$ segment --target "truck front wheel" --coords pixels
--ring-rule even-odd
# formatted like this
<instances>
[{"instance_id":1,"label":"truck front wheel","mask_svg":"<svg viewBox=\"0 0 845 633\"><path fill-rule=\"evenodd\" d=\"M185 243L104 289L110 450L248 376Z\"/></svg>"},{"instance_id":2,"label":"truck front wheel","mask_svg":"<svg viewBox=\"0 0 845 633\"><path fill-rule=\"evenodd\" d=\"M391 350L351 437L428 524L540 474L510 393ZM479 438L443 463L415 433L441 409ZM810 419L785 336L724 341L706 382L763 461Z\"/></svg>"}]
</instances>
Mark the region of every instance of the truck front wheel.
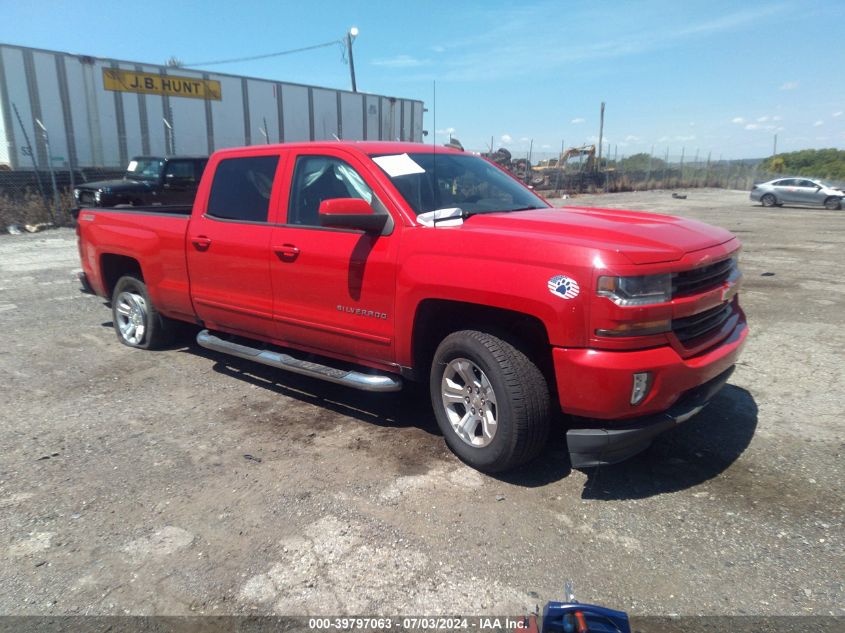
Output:
<instances>
[{"instance_id":1,"label":"truck front wheel","mask_svg":"<svg viewBox=\"0 0 845 633\"><path fill-rule=\"evenodd\" d=\"M155 349L166 345L172 338L172 324L167 318L158 313L151 301L145 283L134 276L123 276L116 282L112 296L113 325L118 338L124 345L142 349Z\"/></svg>"},{"instance_id":2,"label":"truck front wheel","mask_svg":"<svg viewBox=\"0 0 845 633\"><path fill-rule=\"evenodd\" d=\"M430 378L430 394L437 421L449 447L465 462L481 471L496 472L511 469L532 459L542 450L548 436L551 412L549 389L543 374L527 355L509 342L485 332L465 330L451 333L439 345L433 360Z\"/></svg>"}]
</instances>

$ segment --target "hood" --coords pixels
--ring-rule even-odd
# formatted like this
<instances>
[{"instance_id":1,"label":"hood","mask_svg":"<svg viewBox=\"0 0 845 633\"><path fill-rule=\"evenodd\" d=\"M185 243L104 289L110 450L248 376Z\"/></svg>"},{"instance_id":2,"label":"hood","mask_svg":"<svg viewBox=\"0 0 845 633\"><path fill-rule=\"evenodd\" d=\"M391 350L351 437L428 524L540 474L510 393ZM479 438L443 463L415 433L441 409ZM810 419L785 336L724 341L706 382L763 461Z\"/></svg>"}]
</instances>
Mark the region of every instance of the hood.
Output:
<instances>
[{"instance_id":1,"label":"hood","mask_svg":"<svg viewBox=\"0 0 845 633\"><path fill-rule=\"evenodd\" d=\"M145 190L151 187L155 183L143 181L127 179L115 179L109 180L81 183L75 187L80 190L95 191L99 190L103 191L108 190L112 192L141 191Z\"/></svg>"},{"instance_id":2,"label":"hood","mask_svg":"<svg viewBox=\"0 0 845 633\"><path fill-rule=\"evenodd\" d=\"M635 264L649 264L679 260L688 253L724 243L734 238L729 231L700 222L679 217L632 211L570 207L501 213L479 214L467 219L463 227L470 229L501 231L526 237L553 240L559 242L593 246L619 253Z\"/></svg>"}]
</instances>

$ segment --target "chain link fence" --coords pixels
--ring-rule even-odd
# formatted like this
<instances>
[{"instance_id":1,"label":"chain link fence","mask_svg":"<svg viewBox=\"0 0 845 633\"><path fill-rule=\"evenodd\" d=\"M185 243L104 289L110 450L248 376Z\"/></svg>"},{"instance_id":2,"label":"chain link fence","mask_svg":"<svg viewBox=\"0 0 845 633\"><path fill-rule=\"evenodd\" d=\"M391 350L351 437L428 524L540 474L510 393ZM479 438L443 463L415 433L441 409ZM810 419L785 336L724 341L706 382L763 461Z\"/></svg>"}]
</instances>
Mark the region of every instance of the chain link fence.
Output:
<instances>
[{"instance_id":1,"label":"chain link fence","mask_svg":"<svg viewBox=\"0 0 845 633\"><path fill-rule=\"evenodd\" d=\"M21 170L13 171L0 169L0 229L16 231L34 227L41 228L45 225L63 226L72 224L70 209L75 206L72 192L75 185L81 183L123 177L124 169L91 168L71 171L67 170L55 170L52 174L47 171Z\"/></svg>"},{"instance_id":2,"label":"chain link fence","mask_svg":"<svg viewBox=\"0 0 845 633\"><path fill-rule=\"evenodd\" d=\"M712 160L680 155L651 156L645 153L626 157L617 155L602 157L600 166L597 156L579 156L562 166L558 165L559 153L532 152L530 158L524 151L521 156L515 153L504 167L510 170L516 177L539 191L566 194L605 192L616 192L710 187L738 190L750 190L754 184L792 175L787 173L773 173L762 168L762 161L757 159L735 160ZM845 183L824 178L819 178L831 186L840 187ZM484 155L488 150L477 152Z\"/></svg>"}]
</instances>

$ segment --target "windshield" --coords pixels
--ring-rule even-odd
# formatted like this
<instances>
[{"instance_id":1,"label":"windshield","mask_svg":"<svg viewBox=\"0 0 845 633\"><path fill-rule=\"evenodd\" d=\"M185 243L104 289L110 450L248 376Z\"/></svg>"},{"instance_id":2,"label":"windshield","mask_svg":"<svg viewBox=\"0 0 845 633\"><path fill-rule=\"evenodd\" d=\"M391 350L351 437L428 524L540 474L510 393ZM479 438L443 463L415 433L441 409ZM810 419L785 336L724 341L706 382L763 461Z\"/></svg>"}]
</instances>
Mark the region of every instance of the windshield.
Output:
<instances>
[{"instance_id":1,"label":"windshield","mask_svg":"<svg viewBox=\"0 0 845 633\"><path fill-rule=\"evenodd\" d=\"M374 161L388 177L416 215L440 209L457 208L468 214L521 210L548 207L546 202L484 159L470 154L428 153L419 153L373 156Z\"/></svg>"},{"instance_id":2,"label":"windshield","mask_svg":"<svg viewBox=\"0 0 845 633\"><path fill-rule=\"evenodd\" d=\"M152 158L135 158L129 162L125 176L127 178L139 180L152 179L159 179L164 162L164 159Z\"/></svg>"}]
</instances>

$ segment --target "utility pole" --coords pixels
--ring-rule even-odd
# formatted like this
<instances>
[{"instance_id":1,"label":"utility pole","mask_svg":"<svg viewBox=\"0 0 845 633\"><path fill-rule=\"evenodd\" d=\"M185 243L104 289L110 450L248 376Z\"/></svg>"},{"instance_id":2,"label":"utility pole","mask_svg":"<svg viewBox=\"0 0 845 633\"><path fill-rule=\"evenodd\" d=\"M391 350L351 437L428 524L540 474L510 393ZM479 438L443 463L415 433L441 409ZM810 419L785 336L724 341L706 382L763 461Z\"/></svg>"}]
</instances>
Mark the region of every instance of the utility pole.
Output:
<instances>
[{"instance_id":1,"label":"utility pole","mask_svg":"<svg viewBox=\"0 0 845 633\"><path fill-rule=\"evenodd\" d=\"M352 88L352 92L357 92L357 87L355 73L353 54L352 45L353 41L357 36L359 32L358 28L353 26L347 33L347 49L349 60L350 71Z\"/></svg>"},{"instance_id":2,"label":"utility pole","mask_svg":"<svg viewBox=\"0 0 845 633\"><path fill-rule=\"evenodd\" d=\"M53 194L54 212L50 214L54 223L55 223L59 213L60 205L59 194L52 162L52 157L50 148L48 132L46 127L37 117L35 120L41 130L47 155L48 169L50 175Z\"/></svg>"},{"instance_id":3,"label":"utility pole","mask_svg":"<svg viewBox=\"0 0 845 633\"><path fill-rule=\"evenodd\" d=\"M777 138L778 136L776 132L774 135L773 151L773 155L774 157L777 153Z\"/></svg>"},{"instance_id":4,"label":"utility pole","mask_svg":"<svg viewBox=\"0 0 845 633\"><path fill-rule=\"evenodd\" d=\"M605 114L605 102L601 102L600 115L600 128L599 132L598 153L597 169L600 170L601 168L603 138L604 112Z\"/></svg>"}]
</instances>

